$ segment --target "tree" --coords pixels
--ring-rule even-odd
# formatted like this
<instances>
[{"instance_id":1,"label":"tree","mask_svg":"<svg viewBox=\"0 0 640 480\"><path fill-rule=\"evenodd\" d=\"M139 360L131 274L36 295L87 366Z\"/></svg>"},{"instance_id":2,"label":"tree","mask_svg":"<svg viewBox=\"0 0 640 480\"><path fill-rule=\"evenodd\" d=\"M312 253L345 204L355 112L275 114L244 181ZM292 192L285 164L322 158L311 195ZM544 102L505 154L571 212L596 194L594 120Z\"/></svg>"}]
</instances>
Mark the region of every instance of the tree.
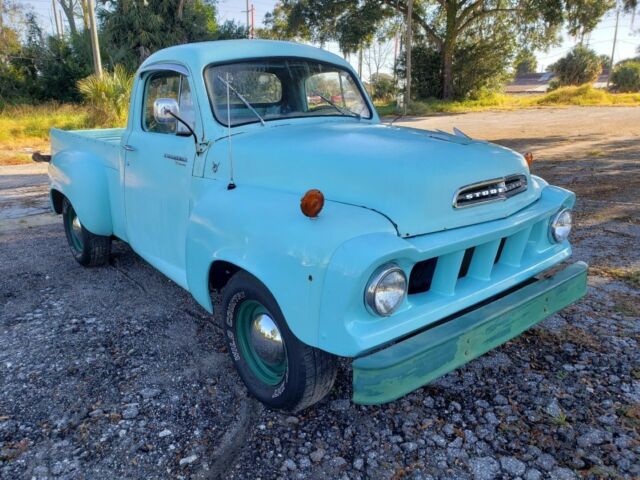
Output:
<instances>
[{"instance_id":1,"label":"tree","mask_svg":"<svg viewBox=\"0 0 640 480\"><path fill-rule=\"evenodd\" d=\"M522 75L531 73L535 73L537 70L537 59L533 52L526 48L519 51L514 61L514 70L517 75Z\"/></svg>"},{"instance_id":2,"label":"tree","mask_svg":"<svg viewBox=\"0 0 640 480\"><path fill-rule=\"evenodd\" d=\"M564 57L560 59L549 68L556 74L559 86L572 85L580 85L594 82L598 77L602 71L601 60L595 51L583 46L578 45Z\"/></svg>"},{"instance_id":3,"label":"tree","mask_svg":"<svg viewBox=\"0 0 640 480\"><path fill-rule=\"evenodd\" d=\"M593 31L604 14L616 6L616 0L571 0L567 5L566 9L567 25L568 30L571 35L579 38L579 42L582 46L585 35Z\"/></svg>"},{"instance_id":4,"label":"tree","mask_svg":"<svg viewBox=\"0 0 640 480\"><path fill-rule=\"evenodd\" d=\"M393 46L392 41L388 38L377 38L368 46L363 56L365 65L367 66L370 79L380 74L380 70L386 66L393 51Z\"/></svg>"},{"instance_id":5,"label":"tree","mask_svg":"<svg viewBox=\"0 0 640 480\"><path fill-rule=\"evenodd\" d=\"M384 73L377 74L374 74L370 79L371 93L374 100L380 100L389 101L396 95L396 89L394 80L391 75Z\"/></svg>"},{"instance_id":6,"label":"tree","mask_svg":"<svg viewBox=\"0 0 640 480\"><path fill-rule=\"evenodd\" d=\"M35 84L37 73L31 58L31 52L21 43L21 39L25 39L27 46L34 37L41 38L41 33L35 22L35 16L31 13L26 13L22 5L12 2L0 2L0 107L7 103L14 103L28 101L32 98L35 92Z\"/></svg>"},{"instance_id":7,"label":"tree","mask_svg":"<svg viewBox=\"0 0 640 480\"><path fill-rule=\"evenodd\" d=\"M450 99L454 94L454 55L459 44L472 45L477 41L491 39L498 29L503 37L507 31L512 41L534 48L546 46L555 40L557 31L565 19L565 8L571 0L424 0L415 2L412 17L417 36L422 36L426 45L439 52L442 65L440 72L441 96ZM284 0L268 19L280 38L304 37L321 43L330 40L338 41L343 52L353 52L364 42L373 37L380 25L392 18L407 15L407 0ZM577 17L574 23L581 26L582 18Z\"/></svg>"},{"instance_id":8,"label":"tree","mask_svg":"<svg viewBox=\"0 0 640 480\"><path fill-rule=\"evenodd\" d=\"M103 49L112 65L122 64L130 71L134 71L142 61L157 50L179 44L215 39L217 28L214 4L208 0L100 0L98 15L102 27Z\"/></svg>"},{"instance_id":9,"label":"tree","mask_svg":"<svg viewBox=\"0 0 640 480\"><path fill-rule=\"evenodd\" d=\"M67 21L71 35L74 35L78 33L78 30L75 21L76 16L81 8L80 2L77 0L57 0L64 14L67 19Z\"/></svg>"},{"instance_id":10,"label":"tree","mask_svg":"<svg viewBox=\"0 0 640 480\"><path fill-rule=\"evenodd\" d=\"M452 67L452 93L455 98L477 97L485 91L496 90L504 84L510 76L509 68L516 46L505 26L505 30L497 29L494 35L490 37L477 39L473 41L465 40L459 42L453 55L454 61ZM421 42L416 45L413 53L412 88L417 98L439 98L442 93L442 71L443 65L441 52L427 43ZM406 75L404 54L400 60L398 67L400 77Z\"/></svg>"},{"instance_id":11,"label":"tree","mask_svg":"<svg viewBox=\"0 0 640 480\"><path fill-rule=\"evenodd\" d=\"M640 61L630 60L625 60L627 61L619 62L616 66L613 71L611 79L615 89L620 92L640 92Z\"/></svg>"},{"instance_id":12,"label":"tree","mask_svg":"<svg viewBox=\"0 0 640 480\"><path fill-rule=\"evenodd\" d=\"M233 20L226 20L223 24L219 26L216 32L215 37L216 40L244 39L249 37L249 30L246 26L236 22Z\"/></svg>"}]
</instances>

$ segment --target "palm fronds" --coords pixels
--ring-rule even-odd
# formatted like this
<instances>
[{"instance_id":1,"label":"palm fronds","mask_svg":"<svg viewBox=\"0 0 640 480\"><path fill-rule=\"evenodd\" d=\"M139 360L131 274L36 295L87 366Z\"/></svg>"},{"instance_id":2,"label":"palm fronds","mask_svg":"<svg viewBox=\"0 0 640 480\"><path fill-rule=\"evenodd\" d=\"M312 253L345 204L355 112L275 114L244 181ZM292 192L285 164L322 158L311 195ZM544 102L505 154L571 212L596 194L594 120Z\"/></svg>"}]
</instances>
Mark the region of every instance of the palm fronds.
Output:
<instances>
[{"instance_id":1,"label":"palm fronds","mask_svg":"<svg viewBox=\"0 0 640 480\"><path fill-rule=\"evenodd\" d=\"M116 126L123 126L126 122L130 96L133 83L133 75L129 74L124 67L117 64L112 72L104 72L101 78L94 74L79 81L77 86L85 101L90 107L92 111L93 121L97 124L113 123Z\"/></svg>"}]
</instances>

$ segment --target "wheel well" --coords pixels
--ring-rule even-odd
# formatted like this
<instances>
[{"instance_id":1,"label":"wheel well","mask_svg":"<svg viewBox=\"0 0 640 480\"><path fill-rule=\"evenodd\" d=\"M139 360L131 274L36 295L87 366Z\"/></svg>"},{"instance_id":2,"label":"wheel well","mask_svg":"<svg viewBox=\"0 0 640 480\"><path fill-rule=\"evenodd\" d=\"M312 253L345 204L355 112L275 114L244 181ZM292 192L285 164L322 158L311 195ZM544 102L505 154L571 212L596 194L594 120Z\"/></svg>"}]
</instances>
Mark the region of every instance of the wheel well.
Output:
<instances>
[{"instance_id":1,"label":"wheel well","mask_svg":"<svg viewBox=\"0 0 640 480\"><path fill-rule=\"evenodd\" d=\"M63 201L65 197L62 193L56 190L51 190L51 199L52 203L55 213L60 214L62 213Z\"/></svg>"},{"instance_id":2,"label":"wheel well","mask_svg":"<svg viewBox=\"0 0 640 480\"><path fill-rule=\"evenodd\" d=\"M233 275L243 269L229 262L218 260L211 265L209 273L209 285L211 289L221 290L228 282Z\"/></svg>"}]
</instances>

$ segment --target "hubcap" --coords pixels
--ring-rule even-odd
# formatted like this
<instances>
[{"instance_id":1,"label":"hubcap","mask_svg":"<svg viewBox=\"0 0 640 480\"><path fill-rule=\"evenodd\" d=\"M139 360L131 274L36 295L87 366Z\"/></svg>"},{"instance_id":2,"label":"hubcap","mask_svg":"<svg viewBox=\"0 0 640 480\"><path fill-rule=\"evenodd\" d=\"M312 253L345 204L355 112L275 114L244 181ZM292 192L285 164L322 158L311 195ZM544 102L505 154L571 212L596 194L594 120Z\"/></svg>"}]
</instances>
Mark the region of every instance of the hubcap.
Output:
<instances>
[{"instance_id":1,"label":"hubcap","mask_svg":"<svg viewBox=\"0 0 640 480\"><path fill-rule=\"evenodd\" d=\"M281 382L284 377L287 367L287 361L286 348L280 332L274 319L265 307L257 301L247 300L238 307L236 322L236 332L240 351L251 371L260 381L268 385L276 385Z\"/></svg>"},{"instance_id":2,"label":"hubcap","mask_svg":"<svg viewBox=\"0 0 640 480\"><path fill-rule=\"evenodd\" d=\"M74 232L77 236L80 236L81 230L81 224L78 217L76 215L73 219L72 223L72 227Z\"/></svg>"},{"instance_id":3,"label":"hubcap","mask_svg":"<svg viewBox=\"0 0 640 480\"><path fill-rule=\"evenodd\" d=\"M261 313L256 316L253 321L251 331L251 343L254 350L259 357L268 364L276 364L281 363L284 359L284 347L280 333L274 321L269 315Z\"/></svg>"},{"instance_id":4,"label":"hubcap","mask_svg":"<svg viewBox=\"0 0 640 480\"><path fill-rule=\"evenodd\" d=\"M71 245L76 251L81 252L83 248L82 237L82 226L78 217L73 208L71 208L67 217L67 227L69 235L71 241Z\"/></svg>"}]
</instances>

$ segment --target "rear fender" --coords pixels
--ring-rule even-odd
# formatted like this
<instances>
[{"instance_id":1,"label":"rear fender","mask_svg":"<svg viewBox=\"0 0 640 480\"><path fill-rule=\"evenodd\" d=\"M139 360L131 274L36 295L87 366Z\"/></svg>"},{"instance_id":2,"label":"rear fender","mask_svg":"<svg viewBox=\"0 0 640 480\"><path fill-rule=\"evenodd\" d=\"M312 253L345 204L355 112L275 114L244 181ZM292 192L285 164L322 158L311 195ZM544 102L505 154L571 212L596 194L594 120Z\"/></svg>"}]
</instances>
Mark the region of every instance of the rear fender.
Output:
<instances>
[{"instance_id":1,"label":"rear fender","mask_svg":"<svg viewBox=\"0 0 640 480\"><path fill-rule=\"evenodd\" d=\"M99 159L85 153L71 150L64 150L55 154L49 166L49 173L52 205L56 213L60 213L58 201L58 192L66 197L71 203L83 226L92 233L99 235L113 235L113 230L108 185L104 166Z\"/></svg>"}]
</instances>

